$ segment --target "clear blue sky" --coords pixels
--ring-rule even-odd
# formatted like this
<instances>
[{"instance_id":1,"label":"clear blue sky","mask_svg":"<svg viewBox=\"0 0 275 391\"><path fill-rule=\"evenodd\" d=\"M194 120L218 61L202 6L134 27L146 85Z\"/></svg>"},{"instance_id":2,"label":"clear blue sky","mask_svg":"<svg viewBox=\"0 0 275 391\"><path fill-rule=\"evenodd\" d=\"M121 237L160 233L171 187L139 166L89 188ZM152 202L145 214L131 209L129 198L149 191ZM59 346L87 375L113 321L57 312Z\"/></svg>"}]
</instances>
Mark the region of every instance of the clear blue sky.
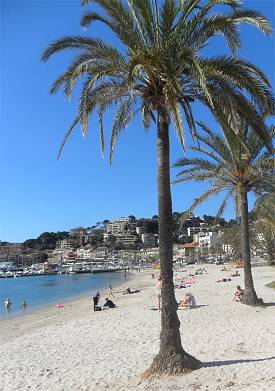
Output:
<instances>
[{"instance_id":1,"label":"clear blue sky","mask_svg":"<svg viewBox=\"0 0 275 391\"><path fill-rule=\"evenodd\" d=\"M141 127L139 120L135 121L121 136L117 144L113 166L109 166L108 159L102 160L99 146L97 120L92 119L88 137L84 140L81 135L80 128L76 129L67 144L61 160L56 161L56 155L64 133L70 124L76 112L77 93L69 103L61 93L52 97L49 93L50 85L68 63L73 53L63 53L52 57L46 64L40 61L41 50L53 40L66 35L93 35L114 42L113 37L98 24L93 24L87 32L83 32L78 22L84 10L79 1L9 1L1 0L1 7L1 206L1 240L21 241L34 237L45 231L67 230L76 226L92 226L98 221L132 214L138 217L149 217L157 213L155 128L146 134ZM244 47L240 54L260 67L274 83L274 38L267 38L255 29L246 27L242 29ZM205 187L190 182L189 184L173 186L173 211L184 211ZM274 0L244 0L244 5L260 10L274 22ZM196 210L197 214L216 214L218 199L211 199ZM181 151L176 137L171 133L171 154L172 162L181 157ZM203 120L211 126L214 122L205 110L196 109L197 120ZM224 47L218 39L208 49L208 54L224 52ZM233 217L234 213L232 206L226 210L225 218ZM105 129L110 123L110 117L105 120ZM175 173L172 169L172 179Z\"/></svg>"}]
</instances>

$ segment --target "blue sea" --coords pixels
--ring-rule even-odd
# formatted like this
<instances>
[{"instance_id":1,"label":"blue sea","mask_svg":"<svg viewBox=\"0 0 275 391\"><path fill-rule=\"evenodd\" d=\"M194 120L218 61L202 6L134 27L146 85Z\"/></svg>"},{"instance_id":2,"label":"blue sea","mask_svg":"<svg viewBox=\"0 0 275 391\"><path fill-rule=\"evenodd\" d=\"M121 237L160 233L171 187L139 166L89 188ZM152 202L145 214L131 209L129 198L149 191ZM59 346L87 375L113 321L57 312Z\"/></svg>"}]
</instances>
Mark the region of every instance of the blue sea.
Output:
<instances>
[{"instance_id":1,"label":"blue sea","mask_svg":"<svg viewBox=\"0 0 275 391\"><path fill-rule=\"evenodd\" d=\"M117 272L111 273L87 274L68 274L56 275L23 277L0 279L0 319L11 317L32 311L32 310L41 308L45 306L52 305L80 297L89 295L92 297L95 292L108 289L109 284L114 287L124 280L124 273ZM8 297L12 303L11 309L8 313L4 306L4 302ZM27 310L19 309L23 301L27 301Z\"/></svg>"}]
</instances>

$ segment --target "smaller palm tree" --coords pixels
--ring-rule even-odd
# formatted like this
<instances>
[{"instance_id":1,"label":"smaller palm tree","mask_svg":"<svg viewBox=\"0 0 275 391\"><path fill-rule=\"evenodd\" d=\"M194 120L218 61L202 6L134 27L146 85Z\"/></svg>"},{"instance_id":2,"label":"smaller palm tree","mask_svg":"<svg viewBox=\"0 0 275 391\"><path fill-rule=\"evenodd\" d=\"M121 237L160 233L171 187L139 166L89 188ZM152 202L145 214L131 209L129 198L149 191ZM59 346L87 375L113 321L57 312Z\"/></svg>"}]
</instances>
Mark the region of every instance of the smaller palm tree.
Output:
<instances>
[{"instance_id":1,"label":"smaller palm tree","mask_svg":"<svg viewBox=\"0 0 275 391\"><path fill-rule=\"evenodd\" d=\"M240 227L241 227L239 222L235 222L237 223L233 226L228 228L221 229L221 242L225 249L227 249L228 255L233 257L236 258L241 258L242 256L242 246L240 234ZM254 227L252 223L249 224L250 245L251 247L255 247L257 243L256 238L256 233Z\"/></svg>"},{"instance_id":2,"label":"smaller palm tree","mask_svg":"<svg viewBox=\"0 0 275 391\"><path fill-rule=\"evenodd\" d=\"M236 210L240 217L241 225L240 233L241 239L241 248L242 256L245 260L244 273L245 294L243 299L244 303L251 305L255 305L259 303L254 287L251 270L250 253L250 243L248 213L248 203L247 194L252 191L258 192L267 191L274 192L275 188L274 177L274 160L266 150L264 144L254 132L246 126L244 122L238 117L238 128L233 132L225 123L222 128L223 136L215 133L203 124L199 123L202 133L197 135L202 147L193 147L192 150L203 155L203 157L182 158L173 166L181 168L176 182L185 182L189 180L202 181L208 182L211 186L209 190L196 199L186 213L187 216L193 211L196 206L211 196L226 190L225 196L218 210L217 216L220 216L224 210L228 199L233 196L236 206ZM273 128L270 132L272 136Z\"/></svg>"},{"instance_id":3,"label":"smaller palm tree","mask_svg":"<svg viewBox=\"0 0 275 391\"><path fill-rule=\"evenodd\" d=\"M258 246L267 254L269 264L274 264L275 250L275 194L265 194L258 199L255 205L254 211L256 216L256 220L255 224L256 230L259 234Z\"/></svg>"}]
</instances>

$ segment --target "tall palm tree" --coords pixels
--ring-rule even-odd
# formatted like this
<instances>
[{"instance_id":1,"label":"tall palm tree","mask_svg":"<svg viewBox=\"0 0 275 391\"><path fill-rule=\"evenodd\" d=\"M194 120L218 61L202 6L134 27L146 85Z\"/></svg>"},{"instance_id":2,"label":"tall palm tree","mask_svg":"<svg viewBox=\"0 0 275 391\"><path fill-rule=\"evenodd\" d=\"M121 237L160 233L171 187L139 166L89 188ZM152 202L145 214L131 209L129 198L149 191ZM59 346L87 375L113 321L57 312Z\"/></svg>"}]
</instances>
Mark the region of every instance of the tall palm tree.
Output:
<instances>
[{"instance_id":1,"label":"tall palm tree","mask_svg":"<svg viewBox=\"0 0 275 391\"><path fill-rule=\"evenodd\" d=\"M237 106L253 125L256 131L261 134L268 145L270 141L262 130L265 125L251 104L251 98L258 108L270 113L274 108L274 101L270 91L270 85L264 74L253 65L244 60L232 56L204 57L200 52L213 36L219 35L223 37L231 50L235 52L241 45L238 25L243 23L255 26L267 35L271 34L271 27L267 20L258 12L241 8L239 0L162 0L84 0L83 4L94 3L101 7L102 14L92 11L86 12L81 21L82 26L86 28L93 22L99 22L108 27L119 40L122 46L120 51L110 44L92 37L68 36L55 41L43 52L42 59L46 60L53 54L66 49L75 49L78 53L68 68L53 84L51 91L53 93L63 87L66 97L70 96L77 81L82 78L83 82L79 102L78 112L61 145L60 154L70 133L79 123L84 135L87 131L90 117L97 108L102 154L104 149L103 113L111 107L116 110L113 119L110 146L110 161L112 161L114 148L118 137L134 116L140 113L144 129L148 129L152 120L157 126L157 135L159 244L162 281L162 300L160 350L147 373L162 372L175 373L199 367L200 362L184 351L181 344L177 306L173 287L172 206L170 187L169 127L171 121L182 146L184 148L183 123L182 114L190 130L195 138L196 130L192 109L192 103L195 99L211 110L219 120L232 122L231 109ZM213 12L219 4L223 6L219 14Z\"/></svg>"},{"instance_id":2,"label":"tall palm tree","mask_svg":"<svg viewBox=\"0 0 275 391\"><path fill-rule=\"evenodd\" d=\"M255 226L256 230L259 234L258 239L258 243L259 247L267 253L269 263L274 265L275 259L275 198L275 194L263 194L257 201L255 205L254 210L256 217Z\"/></svg>"},{"instance_id":3,"label":"tall palm tree","mask_svg":"<svg viewBox=\"0 0 275 391\"><path fill-rule=\"evenodd\" d=\"M204 133L198 136L199 141L207 148L192 147L193 151L200 151L203 157L199 157L185 158L178 161L174 166L182 168L179 173L177 182L184 182L189 180L202 181L208 182L211 186L203 195L194 201L187 214L191 213L197 205L205 200L212 195L218 194L224 190L227 192L216 215L220 216L224 209L229 197L233 197L235 202L237 212L240 216L241 224L240 228L241 238L241 251L244 262L244 275L245 293L243 298L243 302L250 305L255 305L259 303L254 287L251 270L250 251L249 223L248 216L248 201L247 194L252 191L259 193L265 191L275 191L275 187L274 176L275 172L274 159L265 149L263 142L252 130L247 127L244 121L239 121L239 126L236 133L231 131L229 127L223 126L223 136L215 133L203 124L199 124Z\"/></svg>"}]
</instances>

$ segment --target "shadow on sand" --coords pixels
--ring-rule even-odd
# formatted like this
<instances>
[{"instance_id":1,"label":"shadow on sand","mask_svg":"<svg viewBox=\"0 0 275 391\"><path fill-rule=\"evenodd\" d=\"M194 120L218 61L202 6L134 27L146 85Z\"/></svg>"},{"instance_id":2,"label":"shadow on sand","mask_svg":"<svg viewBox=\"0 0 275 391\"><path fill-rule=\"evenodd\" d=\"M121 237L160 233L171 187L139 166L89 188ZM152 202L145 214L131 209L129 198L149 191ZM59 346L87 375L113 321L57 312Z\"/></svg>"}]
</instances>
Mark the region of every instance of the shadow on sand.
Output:
<instances>
[{"instance_id":1,"label":"shadow on sand","mask_svg":"<svg viewBox=\"0 0 275 391\"><path fill-rule=\"evenodd\" d=\"M271 302L267 303L264 302L262 305L263 308L268 307L275 306L275 302Z\"/></svg>"},{"instance_id":2,"label":"shadow on sand","mask_svg":"<svg viewBox=\"0 0 275 391\"><path fill-rule=\"evenodd\" d=\"M202 368L214 367L231 365L238 364L253 362L259 362L271 360L275 359L275 355L271 357L258 359L244 359L230 360L220 361L206 362L202 363Z\"/></svg>"},{"instance_id":3,"label":"shadow on sand","mask_svg":"<svg viewBox=\"0 0 275 391\"><path fill-rule=\"evenodd\" d=\"M194 305L196 306L181 308L182 307L178 307L178 310L192 310L204 307L208 307L208 305Z\"/></svg>"}]
</instances>

